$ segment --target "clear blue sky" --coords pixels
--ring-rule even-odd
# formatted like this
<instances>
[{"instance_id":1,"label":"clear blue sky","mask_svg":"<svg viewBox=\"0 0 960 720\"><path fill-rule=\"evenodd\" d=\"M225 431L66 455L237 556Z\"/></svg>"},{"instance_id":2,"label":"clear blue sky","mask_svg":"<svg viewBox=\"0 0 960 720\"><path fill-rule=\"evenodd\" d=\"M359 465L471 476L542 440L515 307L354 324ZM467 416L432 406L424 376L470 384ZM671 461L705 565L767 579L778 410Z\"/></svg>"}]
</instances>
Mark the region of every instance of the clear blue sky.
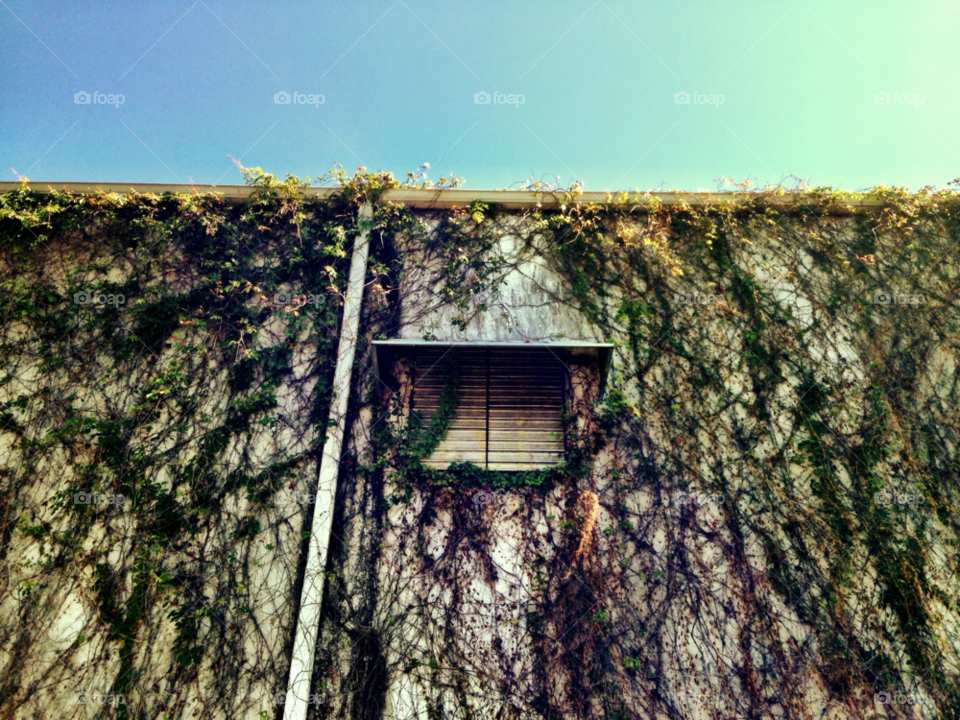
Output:
<instances>
[{"instance_id":1,"label":"clear blue sky","mask_svg":"<svg viewBox=\"0 0 960 720\"><path fill-rule=\"evenodd\" d=\"M821 0L507 2L473 3L424 0L376 0L369 2L261 2L192 0L122 3L0 1L0 167L6 180L59 181L101 181L242 184L242 176L227 155L279 175L318 176L338 162L350 172L358 165L402 175L430 162L430 180L452 171L475 189L511 187L530 177L583 182L586 190L714 189L717 176L775 183L793 174L816 184L857 190L877 185L944 186L960 174L960 2ZM323 96L323 102L276 104L278 92ZM474 102L478 92L497 93L514 104ZM74 102L80 92L92 93L89 105Z\"/></svg>"}]
</instances>

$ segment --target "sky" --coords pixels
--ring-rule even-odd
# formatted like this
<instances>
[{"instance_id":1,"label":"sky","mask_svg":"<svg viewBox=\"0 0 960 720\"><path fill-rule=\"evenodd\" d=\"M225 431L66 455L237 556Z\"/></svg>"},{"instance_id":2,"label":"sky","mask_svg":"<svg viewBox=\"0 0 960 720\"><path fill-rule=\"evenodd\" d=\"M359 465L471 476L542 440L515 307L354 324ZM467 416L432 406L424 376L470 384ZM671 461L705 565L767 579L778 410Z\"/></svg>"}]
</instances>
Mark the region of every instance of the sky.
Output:
<instances>
[{"instance_id":1,"label":"sky","mask_svg":"<svg viewBox=\"0 0 960 720\"><path fill-rule=\"evenodd\" d=\"M0 178L35 182L83 182L243 184L243 176L232 160L279 175L317 178L335 166L392 172L399 178L429 162L428 179L454 174L470 189L521 188L532 179L592 190L719 190L726 179L792 185L797 177L813 185L860 191L878 185L941 188L960 176L960 2L870 0L673 0L657 3L634 0L537 1L472 3L425 0L372 0L368 2L247 2L243 0L162 0L130 3L0 0Z\"/></svg>"}]
</instances>

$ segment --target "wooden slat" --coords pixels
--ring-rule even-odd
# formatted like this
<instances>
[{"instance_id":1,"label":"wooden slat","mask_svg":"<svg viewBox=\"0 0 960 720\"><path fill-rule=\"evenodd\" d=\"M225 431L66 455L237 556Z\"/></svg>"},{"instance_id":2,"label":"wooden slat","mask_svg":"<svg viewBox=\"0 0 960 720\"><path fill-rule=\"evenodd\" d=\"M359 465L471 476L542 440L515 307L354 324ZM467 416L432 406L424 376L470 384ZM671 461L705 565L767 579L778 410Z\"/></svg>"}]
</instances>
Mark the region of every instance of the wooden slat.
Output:
<instances>
[{"instance_id":1,"label":"wooden slat","mask_svg":"<svg viewBox=\"0 0 960 720\"><path fill-rule=\"evenodd\" d=\"M562 395L559 391L551 392L539 388L531 387L520 381L503 383L499 383L491 377L491 395L490 399L493 406L528 405L533 403L540 404L547 403L554 407L561 402ZM498 395L497 392L506 392L506 388L512 388L515 394L509 395ZM497 385L501 386L503 390L498 390Z\"/></svg>"},{"instance_id":2,"label":"wooden slat","mask_svg":"<svg viewBox=\"0 0 960 720\"><path fill-rule=\"evenodd\" d=\"M461 462L469 461L482 465L485 460L485 453L482 449L477 451L466 451L458 449L453 451L438 450L431 454L430 461L435 462L452 462L456 461Z\"/></svg>"},{"instance_id":3,"label":"wooden slat","mask_svg":"<svg viewBox=\"0 0 960 720\"><path fill-rule=\"evenodd\" d=\"M527 456L548 455L561 455L563 450L563 444L549 443L533 443L529 442L511 443L492 443L491 441L487 449L488 457L493 458L498 457L504 454L514 454Z\"/></svg>"},{"instance_id":4,"label":"wooden slat","mask_svg":"<svg viewBox=\"0 0 960 720\"><path fill-rule=\"evenodd\" d=\"M491 348L487 350L463 348L448 352L439 349L425 348L418 352L416 359L417 370L413 393L413 408L427 427L437 409L444 384L443 370L452 362L458 375L457 406L456 415L444 438L424 464L430 467L445 468L452 462L470 462L496 470L527 470L552 466L563 459L563 427L560 415L563 401L561 364L553 353L540 349ZM487 366L488 351L490 360L489 374Z\"/></svg>"},{"instance_id":5,"label":"wooden slat","mask_svg":"<svg viewBox=\"0 0 960 720\"><path fill-rule=\"evenodd\" d=\"M490 404L491 417L520 417L524 416L539 417L554 417L559 415L559 402L548 402L544 400L531 400L531 404L525 404L520 401L512 401L508 404L502 403L496 405Z\"/></svg>"},{"instance_id":6,"label":"wooden slat","mask_svg":"<svg viewBox=\"0 0 960 720\"><path fill-rule=\"evenodd\" d=\"M542 441L544 433L532 431L527 428L512 431L490 430L489 437L490 442L507 441L521 442L530 441ZM552 439L562 443L562 432L558 432L556 437Z\"/></svg>"},{"instance_id":7,"label":"wooden slat","mask_svg":"<svg viewBox=\"0 0 960 720\"><path fill-rule=\"evenodd\" d=\"M560 416L563 401L561 365L553 353L539 349L527 352L511 349L490 349L490 432L487 457L489 469L520 470L552 466L563 459L562 423Z\"/></svg>"},{"instance_id":8,"label":"wooden slat","mask_svg":"<svg viewBox=\"0 0 960 720\"><path fill-rule=\"evenodd\" d=\"M451 428L447 433L446 438L454 442L468 442L473 441L483 444L486 440L486 428L482 426L477 429L467 429Z\"/></svg>"},{"instance_id":9,"label":"wooden slat","mask_svg":"<svg viewBox=\"0 0 960 720\"><path fill-rule=\"evenodd\" d=\"M532 420L552 420L558 417L559 413L559 409L552 408L546 405L534 407L499 407L490 409L490 416L492 420L516 420L528 418Z\"/></svg>"},{"instance_id":10,"label":"wooden slat","mask_svg":"<svg viewBox=\"0 0 960 720\"><path fill-rule=\"evenodd\" d=\"M519 463L509 463L489 462L487 468L496 471L528 471L548 468L558 464L554 461L542 463L531 463L527 462Z\"/></svg>"},{"instance_id":11,"label":"wooden slat","mask_svg":"<svg viewBox=\"0 0 960 720\"><path fill-rule=\"evenodd\" d=\"M562 460L562 453L526 453L522 452L508 453L487 453L488 463L512 462L515 463L526 463L546 465L552 465L556 464Z\"/></svg>"}]
</instances>

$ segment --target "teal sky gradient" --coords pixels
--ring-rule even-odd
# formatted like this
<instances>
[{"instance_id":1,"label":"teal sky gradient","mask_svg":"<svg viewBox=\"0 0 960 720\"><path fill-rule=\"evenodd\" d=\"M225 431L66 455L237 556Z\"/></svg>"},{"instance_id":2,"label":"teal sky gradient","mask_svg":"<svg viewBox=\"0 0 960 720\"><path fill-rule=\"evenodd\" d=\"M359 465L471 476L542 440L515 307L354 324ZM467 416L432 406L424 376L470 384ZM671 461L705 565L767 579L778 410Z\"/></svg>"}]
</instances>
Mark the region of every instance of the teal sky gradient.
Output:
<instances>
[{"instance_id":1,"label":"teal sky gradient","mask_svg":"<svg viewBox=\"0 0 960 720\"><path fill-rule=\"evenodd\" d=\"M624 1L472 3L396 0L357 3L185 0L144 3L39 2L0 0L0 165L7 180L57 181L243 183L229 155L278 175L318 176L338 162L350 172L358 165L403 176L427 161L431 180L453 172L478 189L517 187L530 177L568 184L580 180L587 190L715 189L718 176L775 184L794 176L849 190L888 185L942 187L960 175L960 2L783 0L634 2ZM74 103L74 94L82 91L125 96L121 106ZM475 104L476 92L523 95L523 105ZM280 91L324 95L316 106L274 103ZM713 99L713 104L675 102L683 92Z\"/></svg>"}]
</instances>

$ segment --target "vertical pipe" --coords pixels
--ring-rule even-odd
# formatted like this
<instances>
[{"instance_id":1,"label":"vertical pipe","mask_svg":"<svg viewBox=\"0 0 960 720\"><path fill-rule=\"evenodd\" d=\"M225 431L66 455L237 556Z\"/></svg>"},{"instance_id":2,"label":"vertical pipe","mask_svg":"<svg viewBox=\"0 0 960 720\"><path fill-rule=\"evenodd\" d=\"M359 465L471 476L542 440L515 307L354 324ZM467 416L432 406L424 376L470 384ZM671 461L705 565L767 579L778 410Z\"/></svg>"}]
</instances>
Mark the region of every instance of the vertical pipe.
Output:
<instances>
[{"instance_id":1,"label":"vertical pipe","mask_svg":"<svg viewBox=\"0 0 960 720\"><path fill-rule=\"evenodd\" d=\"M322 455L304 578L301 594L284 709L284 720L306 720L324 588L324 577L337 490L339 464L341 457L350 392L350 385L358 336L373 210L369 203L359 208L358 225L360 232L355 242L345 298L329 418L334 421L328 428Z\"/></svg>"}]
</instances>

